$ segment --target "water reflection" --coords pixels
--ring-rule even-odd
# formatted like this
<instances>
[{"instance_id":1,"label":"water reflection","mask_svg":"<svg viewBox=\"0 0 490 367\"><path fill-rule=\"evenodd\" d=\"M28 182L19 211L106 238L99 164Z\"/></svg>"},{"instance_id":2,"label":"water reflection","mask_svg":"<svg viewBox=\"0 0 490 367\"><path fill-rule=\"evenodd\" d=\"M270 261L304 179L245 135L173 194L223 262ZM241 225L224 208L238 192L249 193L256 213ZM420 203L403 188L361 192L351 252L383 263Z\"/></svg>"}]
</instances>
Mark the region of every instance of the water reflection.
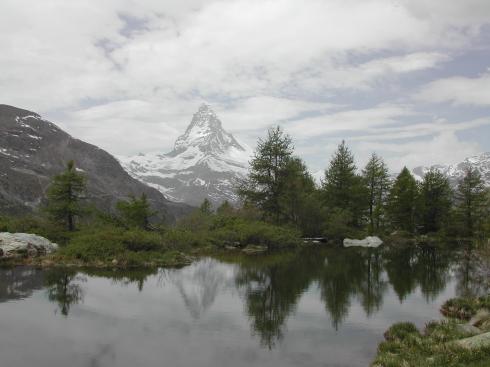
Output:
<instances>
[{"instance_id":1,"label":"water reflection","mask_svg":"<svg viewBox=\"0 0 490 367\"><path fill-rule=\"evenodd\" d=\"M432 302L446 289L449 282L455 282L456 295L478 295L489 291L488 283L484 282L490 274L490 263L470 250L458 253L451 253L432 248L374 249L325 249L309 249L296 253L283 253L255 257L227 256L218 260L207 258L181 269L81 270L56 268L48 270L21 267L0 270L0 302L30 298L39 289L49 301L57 306L57 312L65 317L71 317L72 306L84 303L84 298L91 292L100 291L92 298L98 300L106 294L121 287L136 288L142 299L151 294L152 304L138 304L139 300L125 292L112 294L122 306L127 301L135 304L133 312L153 306L163 314L170 300L178 300L195 325L215 308L221 310L219 317L229 316L233 320L246 315L247 334L252 334L265 350L276 348L288 333L288 320L294 317L304 294L308 292L308 299L316 298L321 303L319 308L323 318L319 321L325 330L330 329L341 330L344 323L353 312L354 305L359 305L355 312L363 314L364 321L383 313L384 302L402 304L412 295L419 291L427 305ZM107 346L100 349L100 355L110 359L115 358L115 352ZM241 306L240 316L235 309L227 309L227 305L238 300ZM210 328L220 328L226 319L216 317L215 324L206 324ZM173 308L171 319L177 311L180 323L184 319L180 311ZM107 311L100 312L98 317L107 317ZM152 330L152 319L145 331Z\"/></svg>"},{"instance_id":2,"label":"water reflection","mask_svg":"<svg viewBox=\"0 0 490 367\"><path fill-rule=\"evenodd\" d=\"M13 268L0 269L0 303L12 300L26 298L32 295L33 291L42 288L44 284L44 272L39 269L27 267L17 267Z\"/></svg>"},{"instance_id":3,"label":"water reflection","mask_svg":"<svg viewBox=\"0 0 490 367\"><path fill-rule=\"evenodd\" d=\"M85 277L78 274L77 270L64 268L54 268L47 271L45 278L45 286L47 289L48 300L57 304L60 311L63 316L67 317L73 304L77 304L83 301L84 292L81 283L87 280Z\"/></svg>"}]
</instances>

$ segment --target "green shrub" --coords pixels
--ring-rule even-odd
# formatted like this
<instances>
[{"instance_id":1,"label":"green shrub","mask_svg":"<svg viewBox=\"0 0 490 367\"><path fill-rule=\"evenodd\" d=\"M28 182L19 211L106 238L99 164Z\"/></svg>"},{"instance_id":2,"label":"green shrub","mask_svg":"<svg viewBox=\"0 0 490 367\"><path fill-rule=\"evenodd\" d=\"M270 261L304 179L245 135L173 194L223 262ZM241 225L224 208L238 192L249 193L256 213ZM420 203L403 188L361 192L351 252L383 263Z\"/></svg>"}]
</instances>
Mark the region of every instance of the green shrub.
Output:
<instances>
[{"instance_id":1,"label":"green shrub","mask_svg":"<svg viewBox=\"0 0 490 367\"><path fill-rule=\"evenodd\" d=\"M387 341L399 340L403 340L409 335L413 334L420 335L419 331L413 323L407 322L401 322L392 325L385 333L384 336Z\"/></svg>"}]
</instances>

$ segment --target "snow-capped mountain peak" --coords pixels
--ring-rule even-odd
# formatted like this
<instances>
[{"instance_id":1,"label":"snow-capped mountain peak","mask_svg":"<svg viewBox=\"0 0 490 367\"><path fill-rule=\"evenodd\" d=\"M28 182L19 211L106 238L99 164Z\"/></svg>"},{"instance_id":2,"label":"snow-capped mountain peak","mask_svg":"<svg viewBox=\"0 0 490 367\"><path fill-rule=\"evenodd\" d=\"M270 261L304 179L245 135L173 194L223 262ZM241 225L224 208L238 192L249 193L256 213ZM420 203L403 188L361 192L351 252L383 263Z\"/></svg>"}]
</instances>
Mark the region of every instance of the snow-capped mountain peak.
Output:
<instances>
[{"instance_id":1,"label":"snow-capped mountain peak","mask_svg":"<svg viewBox=\"0 0 490 367\"><path fill-rule=\"evenodd\" d=\"M168 154L172 155L176 155L188 148L193 146L198 147L203 153L216 153L214 154L224 153L231 147L241 151L246 151L236 140L232 135L224 130L221 122L208 104L202 104L197 112L194 114L190 124L183 135L176 140L173 151Z\"/></svg>"},{"instance_id":2,"label":"snow-capped mountain peak","mask_svg":"<svg viewBox=\"0 0 490 367\"><path fill-rule=\"evenodd\" d=\"M420 166L413 169L412 172L417 180L421 181L426 173L431 169L437 169L448 177L450 182L453 187L456 187L458 183L464 176L468 168L472 167L478 170L486 186L490 188L490 152L486 152L473 156L467 158L461 162L449 165L440 165L440 164L427 167Z\"/></svg>"},{"instance_id":3,"label":"snow-capped mountain peak","mask_svg":"<svg viewBox=\"0 0 490 367\"><path fill-rule=\"evenodd\" d=\"M178 137L171 152L164 154L145 154L127 158L121 158L122 165L132 176L156 188L173 200L182 201L194 205L198 205L206 198L216 204L226 200L234 203L237 199L234 188L238 179L246 175L248 168L248 161L252 151L245 145L241 144L229 133L225 131L219 118L209 105L203 103L194 115L184 134Z\"/></svg>"}]
</instances>

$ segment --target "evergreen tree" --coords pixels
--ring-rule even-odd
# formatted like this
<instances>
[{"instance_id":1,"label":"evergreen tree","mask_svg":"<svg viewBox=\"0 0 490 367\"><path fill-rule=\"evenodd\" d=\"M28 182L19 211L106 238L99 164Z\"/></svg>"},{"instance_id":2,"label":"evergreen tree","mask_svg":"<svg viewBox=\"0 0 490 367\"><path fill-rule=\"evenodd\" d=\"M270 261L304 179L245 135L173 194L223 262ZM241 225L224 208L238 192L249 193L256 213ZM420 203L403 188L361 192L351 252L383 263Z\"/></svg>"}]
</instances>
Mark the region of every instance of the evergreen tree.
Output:
<instances>
[{"instance_id":1,"label":"evergreen tree","mask_svg":"<svg viewBox=\"0 0 490 367\"><path fill-rule=\"evenodd\" d=\"M456 194L457 215L462 229L462 233L466 236L472 237L478 234L484 221L485 213L488 209L488 205L485 187L480 174L476 169L471 167L467 170L463 179L459 182Z\"/></svg>"},{"instance_id":2,"label":"evergreen tree","mask_svg":"<svg viewBox=\"0 0 490 367\"><path fill-rule=\"evenodd\" d=\"M416 203L418 196L418 187L415 179L407 168L405 166L396 179L390 191L388 198L388 205L387 209L389 214L392 226L396 229L401 229L413 233L415 230L415 217Z\"/></svg>"},{"instance_id":3,"label":"evergreen tree","mask_svg":"<svg viewBox=\"0 0 490 367\"><path fill-rule=\"evenodd\" d=\"M369 222L368 227L369 234L372 234L379 231L384 214L387 195L389 188L389 182L388 169L382 158L373 153L371 157L363 171L363 178L367 189L368 211Z\"/></svg>"},{"instance_id":4,"label":"evergreen tree","mask_svg":"<svg viewBox=\"0 0 490 367\"><path fill-rule=\"evenodd\" d=\"M205 198L199 209L202 214L207 215L211 215L213 211L211 202L206 198Z\"/></svg>"},{"instance_id":5,"label":"evergreen tree","mask_svg":"<svg viewBox=\"0 0 490 367\"><path fill-rule=\"evenodd\" d=\"M265 140L259 139L258 144L253 158L250 163L250 172L247 179L240 185L238 192L242 199L246 202L253 204L263 211L266 217L278 223L281 218L281 196L284 190L285 178L287 175L287 168L293 152L293 148L291 138L283 132L279 126L268 130L267 138Z\"/></svg>"},{"instance_id":6,"label":"evergreen tree","mask_svg":"<svg viewBox=\"0 0 490 367\"><path fill-rule=\"evenodd\" d=\"M361 177L356 174L356 167L354 163L354 157L343 140L330 162L328 169L325 172L325 177L322 186L326 207L330 209L336 208L350 212L351 216L350 224L356 226L360 226L363 213L366 206L366 195L364 186Z\"/></svg>"},{"instance_id":7,"label":"evergreen tree","mask_svg":"<svg viewBox=\"0 0 490 367\"><path fill-rule=\"evenodd\" d=\"M227 216L229 216L235 213L235 210L228 200L225 200L217 209L216 211L218 215Z\"/></svg>"},{"instance_id":8,"label":"evergreen tree","mask_svg":"<svg viewBox=\"0 0 490 367\"><path fill-rule=\"evenodd\" d=\"M298 226L301 226L302 219L310 216L306 209L307 197L315 191L315 183L306 166L301 159L295 157L290 159L285 168L284 179L281 195L279 196L280 202L280 211L283 215L285 220Z\"/></svg>"},{"instance_id":9,"label":"evergreen tree","mask_svg":"<svg viewBox=\"0 0 490 367\"><path fill-rule=\"evenodd\" d=\"M420 194L420 211L422 228L424 233L436 232L443 228L447 223L451 208L451 198L452 194L448 178L438 170L432 169L425 174L421 187Z\"/></svg>"},{"instance_id":10,"label":"evergreen tree","mask_svg":"<svg viewBox=\"0 0 490 367\"><path fill-rule=\"evenodd\" d=\"M82 195L85 190L86 185L84 176L76 171L75 164L72 160L67 163L67 167L65 171L58 175L54 176L51 184L47 191L47 204L46 209L51 218L55 221L63 223L69 231L74 231L76 218L84 212L81 203Z\"/></svg>"},{"instance_id":11,"label":"evergreen tree","mask_svg":"<svg viewBox=\"0 0 490 367\"><path fill-rule=\"evenodd\" d=\"M145 230L149 229L150 225L150 219L155 213L151 209L145 193L143 193L138 199L134 196L130 196L129 201L120 201L115 205L122 219L126 226L140 228Z\"/></svg>"}]
</instances>

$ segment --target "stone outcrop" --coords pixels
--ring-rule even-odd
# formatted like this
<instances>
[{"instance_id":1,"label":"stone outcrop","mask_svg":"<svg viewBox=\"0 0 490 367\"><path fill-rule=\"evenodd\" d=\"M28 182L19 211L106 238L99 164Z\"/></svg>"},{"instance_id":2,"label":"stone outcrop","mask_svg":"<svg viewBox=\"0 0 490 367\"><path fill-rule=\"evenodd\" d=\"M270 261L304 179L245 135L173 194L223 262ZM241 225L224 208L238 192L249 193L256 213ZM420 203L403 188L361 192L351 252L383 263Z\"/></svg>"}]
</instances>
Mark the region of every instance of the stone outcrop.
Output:
<instances>
[{"instance_id":1,"label":"stone outcrop","mask_svg":"<svg viewBox=\"0 0 490 367\"><path fill-rule=\"evenodd\" d=\"M32 234L22 233L16 233L0 232L0 258L4 258L25 257L25 256L32 257L49 254L57 250L58 249L58 245L49 241L46 238Z\"/></svg>"},{"instance_id":2,"label":"stone outcrop","mask_svg":"<svg viewBox=\"0 0 490 367\"><path fill-rule=\"evenodd\" d=\"M379 237L375 236L369 236L362 240L345 238L343 242L344 247L366 247L375 248L380 246L383 242Z\"/></svg>"}]
</instances>

